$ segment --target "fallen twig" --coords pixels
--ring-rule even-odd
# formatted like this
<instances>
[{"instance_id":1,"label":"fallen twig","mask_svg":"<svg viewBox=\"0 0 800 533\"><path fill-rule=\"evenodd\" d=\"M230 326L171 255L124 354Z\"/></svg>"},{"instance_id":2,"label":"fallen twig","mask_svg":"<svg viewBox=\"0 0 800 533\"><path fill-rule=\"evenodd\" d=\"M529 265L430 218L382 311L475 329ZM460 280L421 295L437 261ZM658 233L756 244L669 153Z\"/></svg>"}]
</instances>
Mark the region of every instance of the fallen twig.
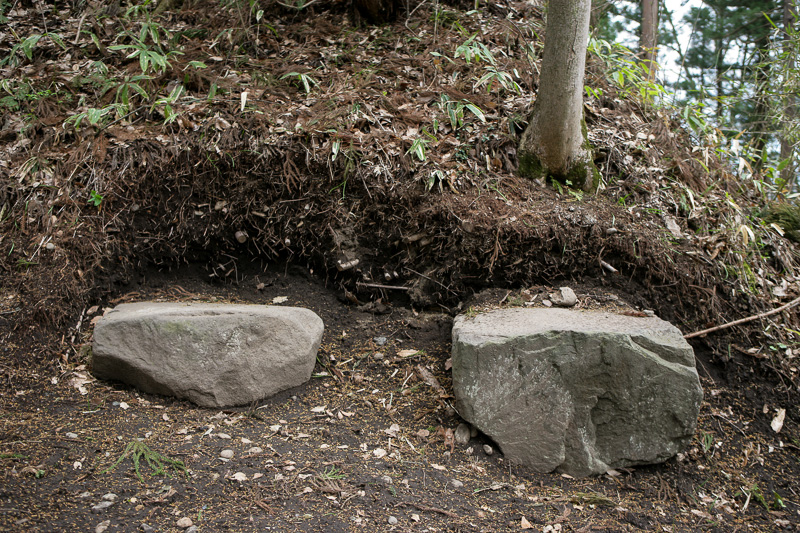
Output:
<instances>
[{"instance_id":1,"label":"fallen twig","mask_svg":"<svg viewBox=\"0 0 800 533\"><path fill-rule=\"evenodd\" d=\"M409 502L400 502L396 504L395 503L395 507L407 506L411 506L421 511L434 512L439 513L452 518L458 518L459 516L455 513L443 509L437 508L415 503Z\"/></svg>"},{"instance_id":2,"label":"fallen twig","mask_svg":"<svg viewBox=\"0 0 800 533\"><path fill-rule=\"evenodd\" d=\"M406 291L410 290L409 287L403 286L395 286L379 284L371 283L357 282L356 285L357 289L364 288L384 289L389 290L399 290Z\"/></svg>"},{"instance_id":3,"label":"fallen twig","mask_svg":"<svg viewBox=\"0 0 800 533\"><path fill-rule=\"evenodd\" d=\"M608 263L601 259L600 258L599 262L601 266L607 270L612 273L617 273L618 271L617 269Z\"/></svg>"},{"instance_id":4,"label":"fallen twig","mask_svg":"<svg viewBox=\"0 0 800 533\"><path fill-rule=\"evenodd\" d=\"M741 319L717 326L699 331L690 334L684 335L685 339L693 338L699 336L731 327L763 318L776 314L800 304L800 296L785 305L767 312Z\"/></svg>"}]
</instances>

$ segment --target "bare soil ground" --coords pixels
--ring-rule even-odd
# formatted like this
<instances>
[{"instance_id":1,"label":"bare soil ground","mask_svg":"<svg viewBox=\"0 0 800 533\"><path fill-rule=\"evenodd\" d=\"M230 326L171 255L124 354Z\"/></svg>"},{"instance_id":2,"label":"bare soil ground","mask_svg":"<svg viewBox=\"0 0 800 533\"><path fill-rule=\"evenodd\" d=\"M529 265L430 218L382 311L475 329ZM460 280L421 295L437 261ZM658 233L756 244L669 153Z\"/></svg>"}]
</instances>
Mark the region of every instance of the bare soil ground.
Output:
<instances>
[{"instance_id":1,"label":"bare soil ground","mask_svg":"<svg viewBox=\"0 0 800 533\"><path fill-rule=\"evenodd\" d=\"M797 309L694 340L705 396L696 439L686 452L665 464L581 480L531 472L506 462L493 444L478 434L465 446L452 443L459 418L450 405L449 348L452 316L471 307L537 304L551 288L570 284L584 307L610 306L621 311L651 309L688 332L777 307L797 295L796 246L757 218L757 192L733 179L667 112L630 100L621 88L608 85L604 61L592 56L586 82L605 94L586 101L587 125L604 181L591 197L516 177L516 141L535 93L543 22L536 3L499 2L477 11L424 4L394 25L356 29L340 4L313 5L301 12L279 4L227 5L195 3L152 21L121 6L13 4L0 35L0 56L17 58L0 67L4 93L0 133L0 529L11 531L176 531L187 517L202 531L636 531L757 531L797 529L800 524L797 342ZM153 299L247 302L310 307L327 326L315 376L309 384L253 406L219 413L92 379L86 366L93 319L115 303ZM141 62L111 47L128 44L155 20L170 55L170 67L141 76ZM124 450L136 441L187 468L155 473L144 455L138 469ZM63 45L44 36L29 54L17 46L27 34L61 34ZM465 58L468 43L482 43L496 62ZM506 72L519 87L488 84L483 75ZM128 99L89 125L91 114L123 102ZM165 108L178 84L184 91Z\"/></svg>"},{"instance_id":2,"label":"bare soil ground","mask_svg":"<svg viewBox=\"0 0 800 533\"><path fill-rule=\"evenodd\" d=\"M144 395L121 385L93 381L81 365L60 373L53 365L13 371L7 367L2 406L2 528L11 531L87 531L105 523L110 531L139 531L147 525L158 531L178 531L178 520L188 516L201 531L518 531L528 526L537 531L762 531L794 528L798 524L796 482L799 469L796 428L789 424L779 436L768 428L775 408L786 400L766 393L765 383L727 381L701 351L699 362L705 394L697 437L687 452L663 465L616 472L599 478L574 479L556 474L536 474L507 462L491 441L478 434L465 446L452 442L459 419L450 404L449 359L451 315L397 307L382 316L360 311L298 266L247 275L238 286L209 284L204 272L188 268L170 273L149 272L114 300L225 301L269 304L277 297L287 297L283 304L307 307L321 315L327 326L313 381L252 407L216 412L167 398ZM183 462L188 471L156 475L143 458L138 477L130 456L109 472L129 443L140 440L156 452ZM607 291L578 289L581 307L608 306ZM474 305L499 305L507 290L484 292ZM105 510L92 510L110 492L118 498ZM529 287L533 295L545 295L548 287ZM228 461L219 456L226 448L234 452Z\"/></svg>"}]
</instances>

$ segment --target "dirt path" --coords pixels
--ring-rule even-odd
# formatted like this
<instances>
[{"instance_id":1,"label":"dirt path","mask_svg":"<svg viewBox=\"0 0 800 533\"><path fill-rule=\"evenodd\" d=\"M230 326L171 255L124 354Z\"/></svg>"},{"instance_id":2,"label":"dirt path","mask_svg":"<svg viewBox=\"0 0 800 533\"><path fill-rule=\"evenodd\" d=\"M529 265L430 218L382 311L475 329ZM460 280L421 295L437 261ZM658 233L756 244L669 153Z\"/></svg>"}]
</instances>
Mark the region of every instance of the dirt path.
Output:
<instances>
[{"instance_id":1,"label":"dirt path","mask_svg":"<svg viewBox=\"0 0 800 533\"><path fill-rule=\"evenodd\" d=\"M172 399L141 394L119 385L92 381L80 365L62 374L51 365L4 370L0 440L1 463L0 528L7 531L180 531L186 517L201 531L576 531L715 531L792 529L800 524L796 480L800 474L797 435L773 432L768 426L779 404L760 405L754 389L735 390L720 377L711 378L702 356L700 367L706 392L697 437L687 452L665 464L580 480L554 474L535 474L506 462L491 442L479 435L465 446L452 444L452 432L460 421L450 405L449 339L452 316L395 307L382 316L361 312L299 268L245 278L238 286L212 286L190 270L169 275L153 274L122 292L118 302L144 299L197 300L270 303L275 297L287 297L285 304L309 307L325 320L326 332L314 377L308 384L252 407L215 412ZM186 466L186 474L165 464L166 473L156 476L143 455L137 474L130 456L109 471L132 441ZM447 394L441 394L422 379L421 368L431 372ZM592 305L593 298L579 290L582 305Z\"/></svg>"}]
</instances>

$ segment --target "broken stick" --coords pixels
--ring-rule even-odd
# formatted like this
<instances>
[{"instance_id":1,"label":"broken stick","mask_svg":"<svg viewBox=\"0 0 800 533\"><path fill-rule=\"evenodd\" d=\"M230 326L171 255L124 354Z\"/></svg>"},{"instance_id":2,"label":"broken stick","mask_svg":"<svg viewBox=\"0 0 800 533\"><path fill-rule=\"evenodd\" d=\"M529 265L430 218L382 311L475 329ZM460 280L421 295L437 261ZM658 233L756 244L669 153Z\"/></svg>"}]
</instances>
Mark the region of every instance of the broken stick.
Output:
<instances>
[{"instance_id":1,"label":"broken stick","mask_svg":"<svg viewBox=\"0 0 800 533\"><path fill-rule=\"evenodd\" d=\"M785 305L767 312L741 319L717 326L685 335L684 336L685 340L738 325L763 318L776 314L791 308L800 303L800 296Z\"/></svg>"}]
</instances>

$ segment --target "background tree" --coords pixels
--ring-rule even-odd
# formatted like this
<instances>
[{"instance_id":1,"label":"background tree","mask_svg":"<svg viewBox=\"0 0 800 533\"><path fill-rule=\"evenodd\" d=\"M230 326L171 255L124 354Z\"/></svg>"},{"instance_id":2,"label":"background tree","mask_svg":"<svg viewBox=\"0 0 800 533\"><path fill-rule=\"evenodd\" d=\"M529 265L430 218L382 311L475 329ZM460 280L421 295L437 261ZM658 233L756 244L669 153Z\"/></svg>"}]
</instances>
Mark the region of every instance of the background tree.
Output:
<instances>
[{"instance_id":1,"label":"background tree","mask_svg":"<svg viewBox=\"0 0 800 533\"><path fill-rule=\"evenodd\" d=\"M791 190L795 184L796 161L795 150L797 131L796 93L798 89L798 76L796 60L798 35L795 29L798 21L797 8L794 0L783 0L783 33L782 54L779 58L783 60L784 83L782 83L784 97L783 102L783 113L779 118L781 134L780 139L780 160L782 167L780 177L783 183L788 185Z\"/></svg>"},{"instance_id":2,"label":"background tree","mask_svg":"<svg viewBox=\"0 0 800 533\"><path fill-rule=\"evenodd\" d=\"M770 111L769 76L769 51L773 29L767 16L781 21L781 8L779 0L752 0L748 2L737 0L704 0L703 5L690 9L683 22L694 29L694 35L681 60L684 75L676 87L690 98L705 104L713 110L716 123L733 135L745 130L745 137L754 149L756 167L763 166L769 137Z\"/></svg>"},{"instance_id":3,"label":"background tree","mask_svg":"<svg viewBox=\"0 0 800 533\"><path fill-rule=\"evenodd\" d=\"M583 110L584 74L588 41L591 0L550 0L549 4L544 48L539 87L530 122L522 137L518 152L521 175L530 177L551 176L570 181L572 185L587 191L595 188L598 174L587 142Z\"/></svg>"},{"instance_id":4,"label":"background tree","mask_svg":"<svg viewBox=\"0 0 800 533\"><path fill-rule=\"evenodd\" d=\"M649 71L651 78L655 76L657 68L656 64L657 60L657 54L659 19L659 4L658 0L641 0L641 16L639 46L640 56L644 62Z\"/></svg>"}]
</instances>

